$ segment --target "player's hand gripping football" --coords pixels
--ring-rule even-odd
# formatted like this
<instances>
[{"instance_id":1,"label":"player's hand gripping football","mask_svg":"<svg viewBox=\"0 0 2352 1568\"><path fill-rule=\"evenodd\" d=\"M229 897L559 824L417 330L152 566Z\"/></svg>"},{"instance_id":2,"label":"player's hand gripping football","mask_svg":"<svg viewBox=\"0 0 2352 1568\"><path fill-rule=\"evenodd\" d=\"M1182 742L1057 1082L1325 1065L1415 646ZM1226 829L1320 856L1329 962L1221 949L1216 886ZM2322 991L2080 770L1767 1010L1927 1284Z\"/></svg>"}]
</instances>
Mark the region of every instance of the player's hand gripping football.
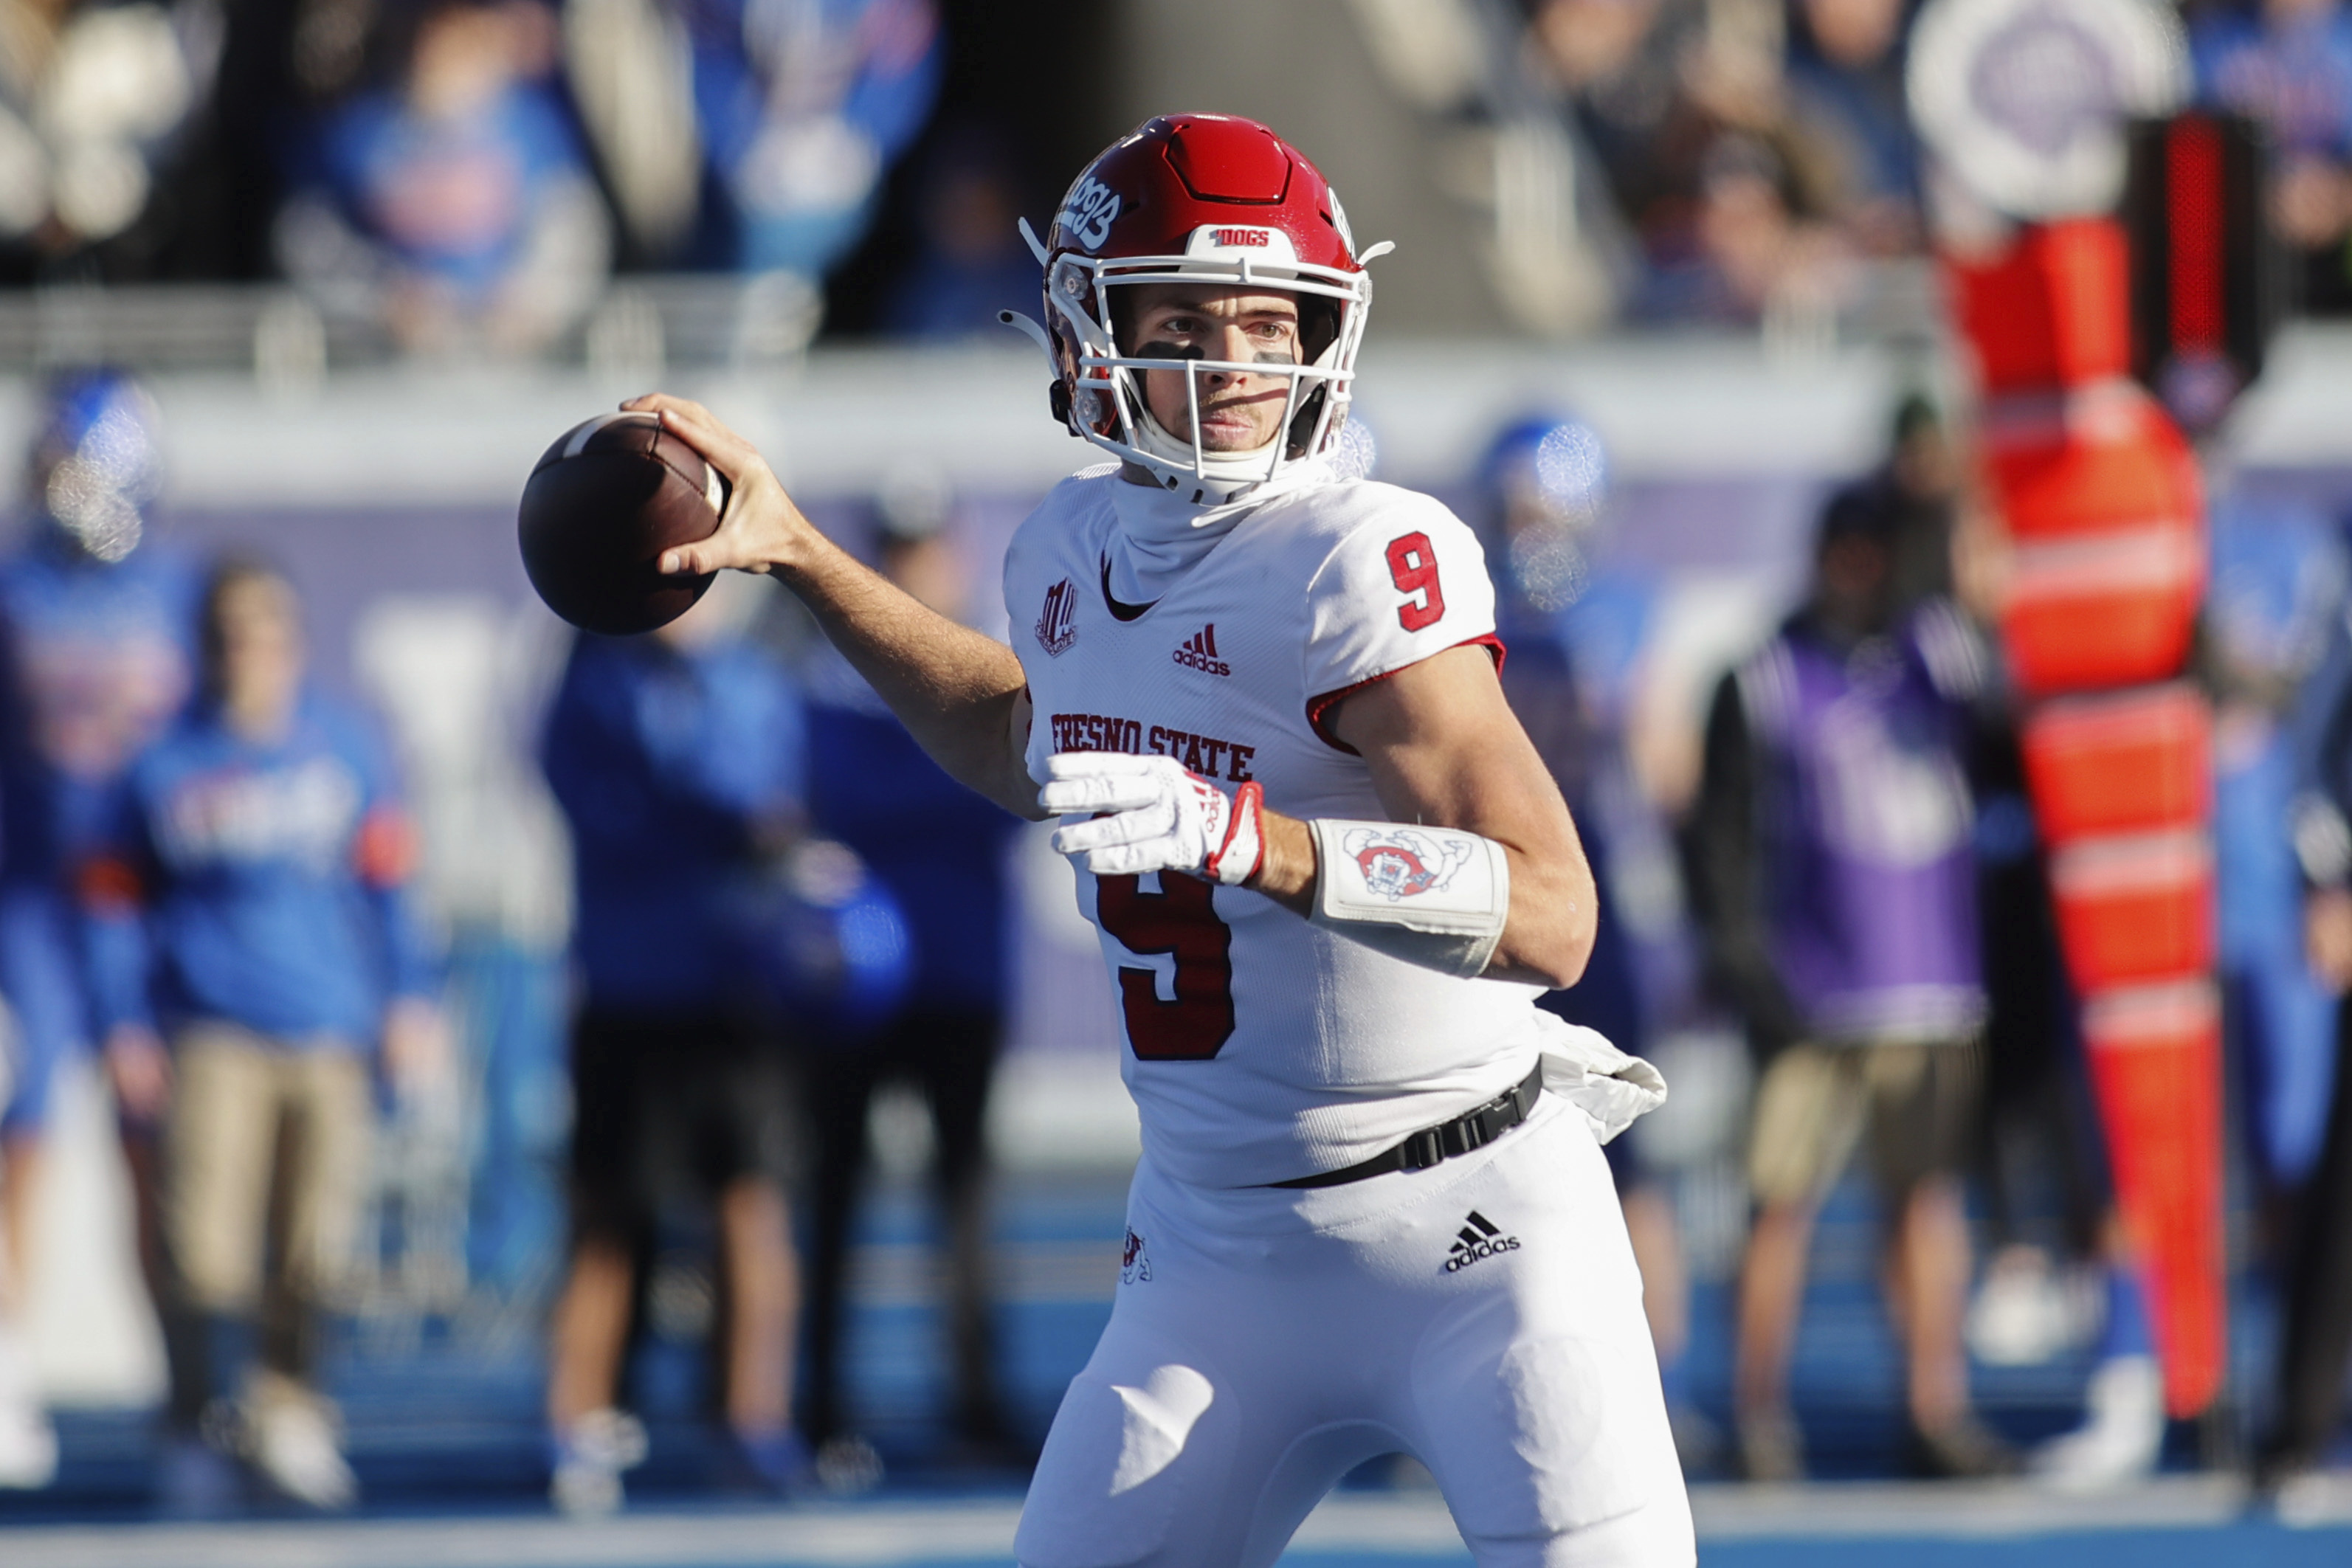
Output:
<instances>
[{"instance_id":1,"label":"player's hand gripping football","mask_svg":"<svg viewBox=\"0 0 2352 1568\"><path fill-rule=\"evenodd\" d=\"M792 568L820 537L801 513L757 448L696 402L666 394L647 394L623 403L625 411L657 413L666 427L697 451L729 482L730 497L718 528L703 541L665 551L658 564L663 573L698 574L730 569L763 574L776 567Z\"/></svg>"},{"instance_id":2,"label":"player's hand gripping football","mask_svg":"<svg viewBox=\"0 0 2352 1568\"><path fill-rule=\"evenodd\" d=\"M1110 753L1064 752L1049 758L1050 779L1039 794L1042 807L1066 819L1052 836L1053 846L1101 876L1174 870L1235 886L1244 883L1257 871L1264 856L1261 786L1250 781L1233 796L1168 758Z\"/></svg>"}]
</instances>

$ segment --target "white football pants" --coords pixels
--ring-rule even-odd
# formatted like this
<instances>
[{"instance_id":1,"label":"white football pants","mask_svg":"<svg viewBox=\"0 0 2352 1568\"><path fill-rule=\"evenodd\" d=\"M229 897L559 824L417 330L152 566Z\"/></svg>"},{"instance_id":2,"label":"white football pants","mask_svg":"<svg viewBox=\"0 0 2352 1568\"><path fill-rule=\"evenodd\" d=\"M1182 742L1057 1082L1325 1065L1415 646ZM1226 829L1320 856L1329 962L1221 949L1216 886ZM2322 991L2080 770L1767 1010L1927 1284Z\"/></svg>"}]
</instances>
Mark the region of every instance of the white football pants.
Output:
<instances>
[{"instance_id":1,"label":"white football pants","mask_svg":"<svg viewBox=\"0 0 2352 1568\"><path fill-rule=\"evenodd\" d=\"M1110 1324L1058 1410L1025 1504L1014 1548L1023 1568L1265 1568L1333 1483L1363 1459L1402 1450L1426 1462L1481 1568L1685 1568L1696 1560L1691 1520L1641 1301L1641 1284L1605 1161L1580 1113L1547 1095L1528 1122L1486 1148L1422 1172L1394 1173L1323 1190L1186 1188L1139 1167L1129 1197L1128 1256Z\"/></svg>"}]
</instances>

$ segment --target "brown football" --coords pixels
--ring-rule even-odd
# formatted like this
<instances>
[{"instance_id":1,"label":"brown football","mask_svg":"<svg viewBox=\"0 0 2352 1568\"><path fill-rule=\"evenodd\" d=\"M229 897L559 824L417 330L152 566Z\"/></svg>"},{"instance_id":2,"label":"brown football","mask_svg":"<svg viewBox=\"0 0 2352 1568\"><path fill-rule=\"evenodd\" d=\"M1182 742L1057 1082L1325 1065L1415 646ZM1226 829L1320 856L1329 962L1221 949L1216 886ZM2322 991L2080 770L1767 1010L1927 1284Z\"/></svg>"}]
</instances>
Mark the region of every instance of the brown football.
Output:
<instances>
[{"instance_id":1,"label":"brown football","mask_svg":"<svg viewBox=\"0 0 2352 1568\"><path fill-rule=\"evenodd\" d=\"M696 451L648 413L618 413L601 415L573 428L547 450L526 483L518 512L520 551L531 585L551 609L574 626L609 636L649 632L678 617L708 591L711 576L662 575L656 566L663 550L706 538L717 528L728 492L725 481Z\"/></svg>"}]
</instances>

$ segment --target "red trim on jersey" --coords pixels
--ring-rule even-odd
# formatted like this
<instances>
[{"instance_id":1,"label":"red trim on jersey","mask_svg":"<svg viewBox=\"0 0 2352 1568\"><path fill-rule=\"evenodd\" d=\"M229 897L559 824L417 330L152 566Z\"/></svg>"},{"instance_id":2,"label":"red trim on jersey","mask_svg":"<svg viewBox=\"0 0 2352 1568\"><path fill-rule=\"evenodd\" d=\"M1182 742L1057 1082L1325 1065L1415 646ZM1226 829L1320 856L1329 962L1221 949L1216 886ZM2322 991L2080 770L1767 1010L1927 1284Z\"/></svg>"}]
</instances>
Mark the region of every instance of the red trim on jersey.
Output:
<instances>
[{"instance_id":1,"label":"red trim on jersey","mask_svg":"<svg viewBox=\"0 0 2352 1568\"><path fill-rule=\"evenodd\" d=\"M1368 678L1345 687L1310 698L1305 708L1308 724L1318 737L1335 749L1353 755L1357 750L1328 731L1324 725L1325 716L1341 700L1412 666L1409 664ZM1454 647L1482 646L1489 651L1498 675L1507 656L1506 646L1496 633L1490 632L1457 643Z\"/></svg>"}]
</instances>

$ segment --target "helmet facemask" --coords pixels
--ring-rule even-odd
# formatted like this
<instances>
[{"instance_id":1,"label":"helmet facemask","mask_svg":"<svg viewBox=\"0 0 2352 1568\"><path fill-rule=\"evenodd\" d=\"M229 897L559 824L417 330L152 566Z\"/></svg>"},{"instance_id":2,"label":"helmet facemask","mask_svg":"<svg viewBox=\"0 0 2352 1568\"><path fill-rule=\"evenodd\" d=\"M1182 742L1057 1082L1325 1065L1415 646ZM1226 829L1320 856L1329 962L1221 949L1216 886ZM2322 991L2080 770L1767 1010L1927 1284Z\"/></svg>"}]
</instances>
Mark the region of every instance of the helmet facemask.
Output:
<instances>
[{"instance_id":1,"label":"helmet facemask","mask_svg":"<svg viewBox=\"0 0 2352 1568\"><path fill-rule=\"evenodd\" d=\"M1344 424L1371 290L1367 274L1295 261L1280 231L1226 227L1197 230L1186 255L1094 257L1066 252L1052 258L1045 290L1058 371L1073 392L1070 423L1084 438L1151 474L1160 485L1196 504L1220 504L1322 455ZM1292 362L1216 361L1171 344L1130 344L1133 290L1141 286L1175 283L1283 293L1298 306L1300 355ZM1254 451L1212 452L1202 444L1199 415L1204 371L1285 378L1288 386L1276 436ZM1169 431L1151 414L1141 377L1150 371L1181 371L1186 375L1189 434ZM1236 233L1253 237L1249 247L1214 243Z\"/></svg>"}]
</instances>

